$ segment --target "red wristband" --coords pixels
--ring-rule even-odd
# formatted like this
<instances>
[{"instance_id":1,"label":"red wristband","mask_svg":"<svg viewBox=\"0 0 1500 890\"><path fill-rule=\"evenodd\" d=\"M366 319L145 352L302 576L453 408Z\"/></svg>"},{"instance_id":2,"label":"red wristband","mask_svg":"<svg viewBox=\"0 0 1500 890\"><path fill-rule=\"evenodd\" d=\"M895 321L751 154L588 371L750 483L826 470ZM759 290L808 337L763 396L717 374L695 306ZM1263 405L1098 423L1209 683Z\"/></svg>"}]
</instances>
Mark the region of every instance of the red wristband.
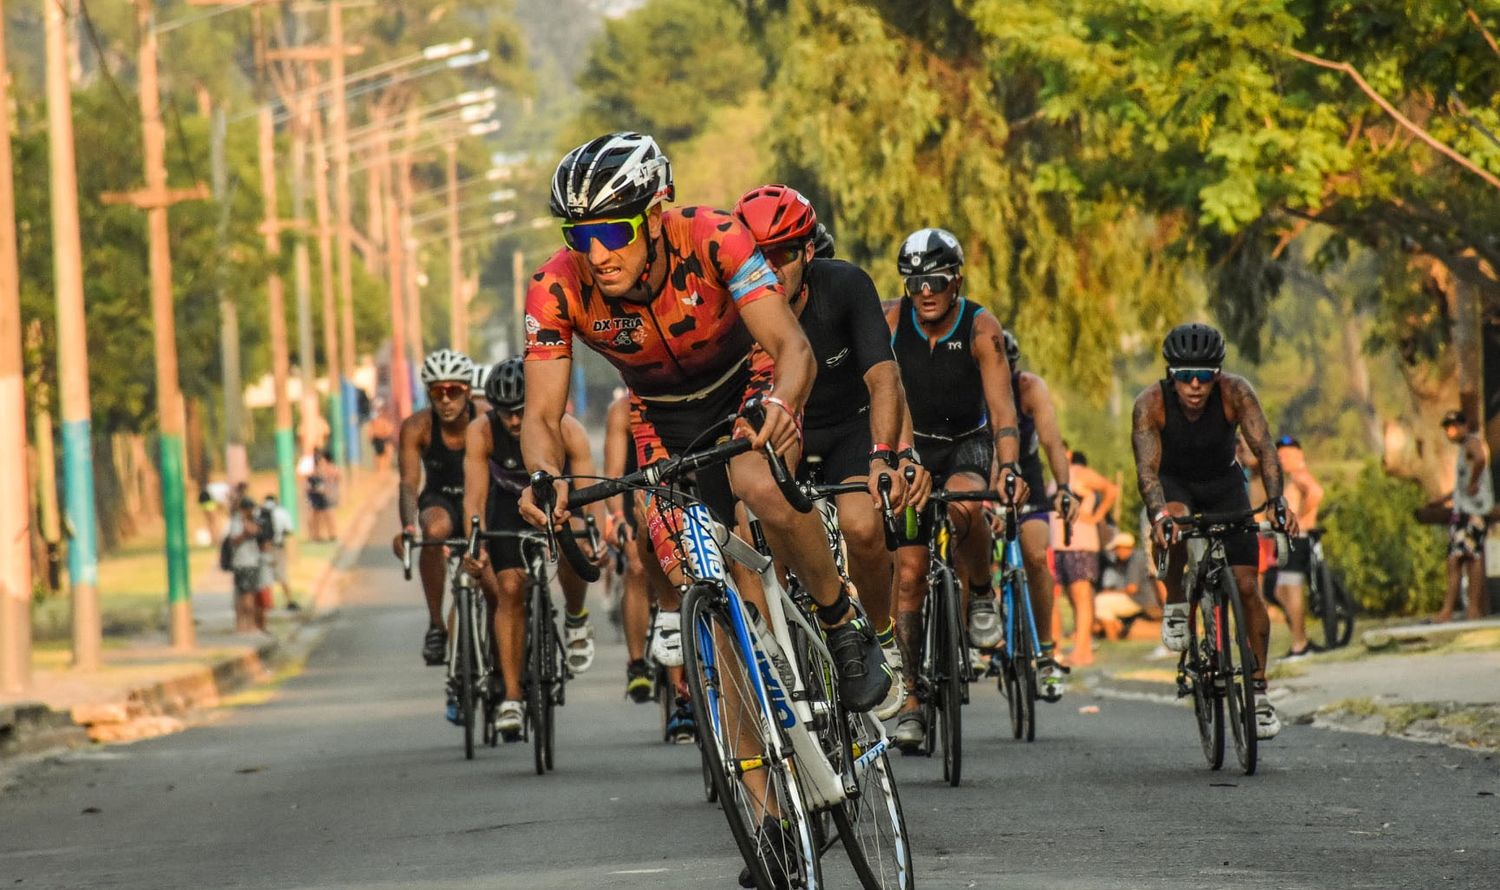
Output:
<instances>
[{"instance_id":1,"label":"red wristband","mask_svg":"<svg viewBox=\"0 0 1500 890\"><path fill-rule=\"evenodd\" d=\"M804 439L802 419L799 414L791 409L789 405L778 397L772 396L768 396L763 399L764 403L775 405L788 414L792 420L797 431L799 440Z\"/></svg>"}]
</instances>

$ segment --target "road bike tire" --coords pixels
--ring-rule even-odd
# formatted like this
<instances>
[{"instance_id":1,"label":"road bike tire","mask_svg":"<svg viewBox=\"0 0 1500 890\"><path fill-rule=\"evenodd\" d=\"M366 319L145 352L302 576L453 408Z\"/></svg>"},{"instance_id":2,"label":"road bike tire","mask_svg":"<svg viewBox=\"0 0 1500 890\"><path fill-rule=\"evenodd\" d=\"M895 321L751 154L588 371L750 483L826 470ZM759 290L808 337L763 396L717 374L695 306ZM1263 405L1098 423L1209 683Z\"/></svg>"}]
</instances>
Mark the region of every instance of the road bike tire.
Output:
<instances>
[{"instance_id":1,"label":"road bike tire","mask_svg":"<svg viewBox=\"0 0 1500 890\"><path fill-rule=\"evenodd\" d=\"M868 757L875 745L886 745L884 729L871 715L844 713L860 793L832 810L833 821L861 885L866 890L908 890L914 886L912 847L887 749Z\"/></svg>"},{"instance_id":2,"label":"road bike tire","mask_svg":"<svg viewBox=\"0 0 1500 890\"><path fill-rule=\"evenodd\" d=\"M1230 605L1229 613L1232 618L1234 646L1223 645L1220 654L1221 669L1225 680L1226 714L1234 738L1236 757L1245 776L1253 775L1257 769L1258 741L1256 732L1255 695L1253 676L1256 660L1248 639L1248 627L1244 618L1244 609L1232 576L1226 569L1219 578L1222 599Z\"/></svg>"},{"instance_id":3,"label":"road bike tire","mask_svg":"<svg viewBox=\"0 0 1500 890\"><path fill-rule=\"evenodd\" d=\"M1028 742L1035 741L1036 731L1038 689L1036 671L1036 654L1033 650L1030 622L1021 620L1029 613L1029 598L1024 604L1016 607L1017 614L1014 628L1015 644L1011 649L1018 692L1019 708L1021 719L1021 734L1017 736ZM1014 596L1017 600L1030 596L1023 579L1017 579Z\"/></svg>"},{"instance_id":4,"label":"road bike tire","mask_svg":"<svg viewBox=\"0 0 1500 890\"><path fill-rule=\"evenodd\" d=\"M958 621L958 604L956 587L951 569L944 565L937 575L937 582L929 591L929 596L936 597L933 615L938 621L936 639L937 696L941 730L941 747L943 763L943 776L950 786L957 787L961 781L962 765L962 704L968 655L966 637Z\"/></svg>"},{"instance_id":5,"label":"road bike tire","mask_svg":"<svg viewBox=\"0 0 1500 890\"><path fill-rule=\"evenodd\" d=\"M708 769L732 835L757 889L774 890L773 869L788 876L790 886L821 888L822 878L811 819L804 809L801 789L794 768L765 756L777 727L766 722L752 672L753 654L745 652L736 636L723 593L713 584L696 584L687 591L682 602L682 641L690 701ZM797 849L773 850L771 859L763 859L759 833L770 810L767 800L774 801L776 811ZM765 776L764 792L758 799L743 779L753 772Z\"/></svg>"},{"instance_id":6,"label":"road bike tire","mask_svg":"<svg viewBox=\"0 0 1500 890\"><path fill-rule=\"evenodd\" d=\"M473 625L469 597L460 597L458 607L458 625L456 631L455 662L455 674L464 742L465 758L472 761L475 755L475 731L476 679L477 669L476 658L473 648Z\"/></svg>"},{"instance_id":7,"label":"road bike tire","mask_svg":"<svg viewBox=\"0 0 1500 890\"><path fill-rule=\"evenodd\" d=\"M1339 578L1337 574L1325 567L1330 583L1329 589L1334 593L1334 599L1338 605L1339 621L1339 632L1337 644L1340 648L1350 643L1354 629L1357 607L1350 593Z\"/></svg>"},{"instance_id":8,"label":"road bike tire","mask_svg":"<svg viewBox=\"0 0 1500 890\"><path fill-rule=\"evenodd\" d=\"M526 672L525 690L527 719L533 748L534 767L537 774L542 776L546 771L546 751L548 727L545 716L545 702L551 696L546 686L545 657L547 638L542 628L545 621L544 604L538 591L539 585L534 578L527 589Z\"/></svg>"},{"instance_id":9,"label":"road bike tire","mask_svg":"<svg viewBox=\"0 0 1500 890\"><path fill-rule=\"evenodd\" d=\"M1190 667L1194 712L1203 754L1211 770L1222 769L1225 754L1224 699L1218 692L1214 679L1217 673L1218 660L1214 614L1211 602L1205 598L1201 602L1196 631L1190 638L1190 651L1184 655L1184 663Z\"/></svg>"},{"instance_id":10,"label":"road bike tire","mask_svg":"<svg viewBox=\"0 0 1500 890\"><path fill-rule=\"evenodd\" d=\"M557 631L556 617L549 600L545 625L547 635L552 643L552 656L547 662L547 668L543 716L547 731L544 750L545 768L551 772L555 767L556 727L556 709L564 702L566 679L566 650Z\"/></svg>"}]
</instances>

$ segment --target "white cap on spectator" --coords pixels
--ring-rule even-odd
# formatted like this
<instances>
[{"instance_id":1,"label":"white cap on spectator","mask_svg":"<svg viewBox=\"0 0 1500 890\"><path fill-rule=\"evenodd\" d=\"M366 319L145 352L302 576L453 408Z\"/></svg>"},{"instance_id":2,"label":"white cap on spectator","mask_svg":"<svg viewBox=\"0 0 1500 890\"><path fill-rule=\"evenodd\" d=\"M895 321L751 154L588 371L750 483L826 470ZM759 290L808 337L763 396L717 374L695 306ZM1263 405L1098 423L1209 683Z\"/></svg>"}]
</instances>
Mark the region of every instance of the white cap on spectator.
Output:
<instances>
[{"instance_id":1,"label":"white cap on spectator","mask_svg":"<svg viewBox=\"0 0 1500 890\"><path fill-rule=\"evenodd\" d=\"M1105 548L1112 550L1123 547L1133 547L1137 544L1134 536L1125 532L1118 532Z\"/></svg>"}]
</instances>

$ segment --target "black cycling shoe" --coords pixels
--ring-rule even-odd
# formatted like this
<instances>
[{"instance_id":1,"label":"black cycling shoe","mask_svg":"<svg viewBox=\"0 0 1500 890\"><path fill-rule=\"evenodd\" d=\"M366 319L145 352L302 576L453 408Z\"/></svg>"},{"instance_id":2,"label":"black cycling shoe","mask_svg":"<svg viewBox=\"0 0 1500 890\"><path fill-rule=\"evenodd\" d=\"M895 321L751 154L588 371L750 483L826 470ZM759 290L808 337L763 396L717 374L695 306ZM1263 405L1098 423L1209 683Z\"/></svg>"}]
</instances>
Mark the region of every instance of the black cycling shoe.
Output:
<instances>
[{"instance_id":1,"label":"black cycling shoe","mask_svg":"<svg viewBox=\"0 0 1500 890\"><path fill-rule=\"evenodd\" d=\"M429 628L425 635L422 653L426 666L437 666L445 663L446 657L447 631L442 627L434 626Z\"/></svg>"},{"instance_id":2,"label":"black cycling shoe","mask_svg":"<svg viewBox=\"0 0 1500 890\"><path fill-rule=\"evenodd\" d=\"M852 712L867 712L883 701L894 679L894 675L885 659L875 633L863 615L857 613L850 621L837 627L825 630L828 648L834 660L838 676L838 691L845 708Z\"/></svg>"},{"instance_id":3,"label":"black cycling shoe","mask_svg":"<svg viewBox=\"0 0 1500 890\"><path fill-rule=\"evenodd\" d=\"M772 816L766 816L762 824L758 842L761 858L774 887L785 888L790 886L788 878L781 866L795 855L797 845L795 839L791 837L789 829ZM738 877L739 886L743 888L755 888L755 883L748 864L741 871Z\"/></svg>"},{"instance_id":4,"label":"black cycling shoe","mask_svg":"<svg viewBox=\"0 0 1500 890\"><path fill-rule=\"evenodd\" d=\"M626 695L634 702L640 704L649 702L652 698L653 688L652 671L643 658L628 662L627 667L627 678Z\"/></svg>"}]
</instances>

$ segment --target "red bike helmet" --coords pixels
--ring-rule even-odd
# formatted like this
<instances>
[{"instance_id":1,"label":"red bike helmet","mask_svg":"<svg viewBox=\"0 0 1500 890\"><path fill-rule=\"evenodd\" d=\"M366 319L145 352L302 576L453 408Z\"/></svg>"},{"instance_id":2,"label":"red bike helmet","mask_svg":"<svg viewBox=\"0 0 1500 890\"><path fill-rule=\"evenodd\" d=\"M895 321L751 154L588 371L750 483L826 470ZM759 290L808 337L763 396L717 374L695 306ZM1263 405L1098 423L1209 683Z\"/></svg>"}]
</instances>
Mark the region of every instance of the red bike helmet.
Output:
<instances>
[{"instance_id":1,"label":"red bike helmet","mask_svg":"<svg viewBox=\"0 0 1500 890\"><path fill-rule=\"evenodd\" d=\"M808 240L813 237L817 226L816 213L809 201L798 191L785 185L773 184L755 188L745 193L736 204L733 212L751 231L758 245L762 246Z\"/></svg>"}]
</instances>

